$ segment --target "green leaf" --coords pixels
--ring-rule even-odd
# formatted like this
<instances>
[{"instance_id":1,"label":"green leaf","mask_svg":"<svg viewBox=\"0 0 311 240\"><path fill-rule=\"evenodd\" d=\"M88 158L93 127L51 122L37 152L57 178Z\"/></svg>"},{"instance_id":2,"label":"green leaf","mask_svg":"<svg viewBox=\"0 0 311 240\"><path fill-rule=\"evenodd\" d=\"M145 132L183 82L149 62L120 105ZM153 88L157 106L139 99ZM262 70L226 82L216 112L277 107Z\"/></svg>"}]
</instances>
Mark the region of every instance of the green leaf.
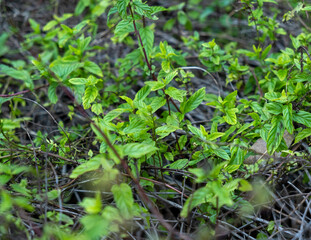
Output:
<instances>
[{"instance_id":1,"label":"green leaf","mask_svg":"<svg viewBox=\"0 0 311 240\"><path fill-rule=\"evenodd\" d=\"M265 59L270 51L272 47L272 46L273 45L269 44L262 53L261 55L261 59Z\"/></svg>"},{"instance_id":2,"label":"green leaf","mask_svg":"<svg viewBox=\"0 0 311 240\"><path fill-rule=\"evenodd\" d=\"M181 105L181 110L184 114L189 112L193 110L199 106L202 102L204 100L205 92L205 86L194 93L185 103Z\"/></svg>"},{"instance_id":3,"label":"green leaf","mask_svg":"<svg viewBox=\"0 0 311 240\"><path fill-rule=\"evenodd\" d=\"M152 113L156 112L159 109L163 106L165 105L166 101L167 100L163 97L153 97L151 102L150 105L152 109Z\"/></svg>"},{"instance_id":4,"label":"green leaf","mask_svg":"<svg viewBox=\"0 0 311 240\"><path fill-rule=\"evenodd\" d=\"M43 27L43 31L47 31L46 32L50 30L59 23L55 20L52 20L50 21Z\"/></svg>"},{"instance_id":5,"label":"green leaf","mask_svg":"<svg viewBox=\"0 0 311 240\"><path fill-rule=\"evenodd\" d=\"M82 99L83 103L83 107L86 109L90 108L91 104L96 98L98 94L98 89L94 86L88 86L85 91L85 93Z\"/></svg>"},{"instance_id":6,"label":"green leaf","mask_svg":"<svg viewBox=\"0 0 311 240\"><path fill-rule=\"evenodd\" d=\"M283 108L283 120L285 127L290 134L293 134L294 129L293 122L292 105L290 102L288 105L284 105Z\"/></svg>"},{"instance_id":7,"label":"green leaf","mask_svg":"<svg viewBox=\"0 0 311 240\"><path fill-rule=\"evenodd\" d=\"M221 137L226 133L220 132L216 132L209 134L206 138L206 140L211 141L215 140L220 137Z\"/></svg>"},{"instance_id":8,"label":"green leaf","mask_svg":"<svg viewBox=\"0 0 311 240\"><path fill-rule=\"evenodd\" d=\"M161 63L161 67L163 71L167 73L171 70L170 63L168 60L163 60Z\"/></svg>"},{"instance_id":9,"label":"green leaf","mask_svg":"<svg viewBox=\"0 0 311 240\"><path fill-rule=\"evenodd\" d=\"M86 235L88 239L99 239L105 236L109 235L110 231L110 225L111 223L105 219L101 215L97 214L88 214L84 216L80 219L80 221L84 227L84 231L85 237Z\"/></svg>"},{"instance_id":10,"label":"green leaf","mask_svg":"<svg viewBox=\"0 0 311 240\"><path fill-rule=\"evenodd\" d=\"M227 152L223 149L219 147L220 148L212 149L212 152L219 157L226 160L230 160L230 158Z\"/></svg>"},{"instance_id":11,"label":"green leaf","mask_svg":"<svg viewBox=\"0 0 311 240\"><path fill-rule=\"evenodd\" d=\"M135 115L134 117L130 119L130 124L126 127L123 130L124 134L137 133L141 131L144 130L146 131L150 129L150 127L147 127L145 122L138 116Z\"/></svg>"},{"instance_id":12,"label":"green leaf","mask_svg":"<svg viewBox=\"0 0 311 240\"><path fill-rule=\"evenodd\" d=\"M171 97L172 98L180 102L182 102L184 97L185 96L187 95L187 91L174 88L175 87L169 87L169 88L165 90L165 93Z\"/></svg>"},{"instance_id":13,"label":"green leaf","mask_svg":"<svg viewBox=\"0 0 311 240\"><path fill-rule=\"evenodd\" d=\"M122 108L118 108L116 109L115 109L109 112L105 115L104 120L106 122L110 122L121 114L125 112L127 110Z\"/></svg>"},{"instance_id":14,"label":"green leaf","mask_svg":"<svg viewBox=\"0 0 311 240\"><path fill-rule=\"evenodd\" d=\"M31 197L31 191L25 187L27 187L27 181L26 179L22 179L20 183L14 183L9 185L13 188L13 190L16 192L20 193L25 196L27 197Z\"/></svg>"},{"instance_id":15,"label":"green leaf","mask_svg":"<svg viewBox=\"0 0 311 240\"><path fill-rule=\"evenodd\" d=\"M266 106L267 110L271 113L275 115L277 115L283 112L283 105L281 103L273 102L269 102L271 103L267 103Z\"/></svg>"},{"instance_id":16,"label":"green leaf","mask_svg":"<svg viewBox=\"0 0 311 240\"><path fill-rule=\"evenodd\" d=\"M156 135L159 135L161 139L162 138L163 138L167 136L171 133L177 131L175 130L182 129L177 126L169 125L166 125L156 128Z\"/></svg>"},{"instance_id":17,"label":"green leaf","mask_svg":"<svg viewBox=\"0 0 311 240\"><path fill-rule=\"evenodd\" d=\"M310 128L311 128L311 113L300 110L298 113L293 113L293 120L298 123L302 124Z\"/></svg>"},{"instance_id":18,"label":"green leaf","mask_svg":"<svg viewBox=\"0 0 311 240\"><path fill-rule=\"evenodd\" d=\"M252 191L253 189L252 185L246 180L245 179L241 179L239 182L240 185L238 189L241 191Z\"/></svg>"},{"instance_id":19,"label":"green leaf","mask_svg":"<svg viewBox=\"0 0 311 240\"><path fill-rule=\"evenodd\" d=\"M171 169L184 169L189 163L189 159L180 159L166 166L167 167Z\"/></svg>"},{"instance_id":20,"label":"green leaf","mask_svg":"<svg viewBox=\"0 0 311 240\"><path fill-rule=\"evenodd\" d=\"M134 29L133 25L132 20L128 19L127 20L123 20L119 22L115 29L115 33L114 31L115 37L119 38L123 38L125 36L129 34L129 33L134 31Z\"/></svg>"},{"instance_id":21,"label":"green leaf","mask_svg":"<svg viewBox=\"0 0 311 240\"><path fill-rule=\"evenodd\" d=\"M16 128L20 128L20 121L17 119L11 120L13 119L7 119L3 118L1 119L0 120L0 129L4 131L4 132L12 130Z\"/></svg>"},{"instance_id":22,"label":"green leaf","mask_svg":"<svg viewBox=\"0 0 311 240\"><path fill-rule=\"evenodd\" d=\"M138 29L141 36L142 42L146 52L148 58L150 58L150 57L152 50L154 42L154 33L150 28L150 26L147 26L143 28Z\"/></svg>"},{"instance_id":23,"label":"green leaf","mask_svg":"<svg viewBox=\"0 0 311 240\"><path fill-rule=\"evenodd\" d=\"M306 128L308 129L305 129L298 133L295 139L295 143L293 144L295 144L304 139L310 136L311 134L311 128Z\"/></svg>"},{"instance_id":24,"label":"green leaf","mask_svg":"<svg viewBox=\"0 0 311 240\"><path fill-rule=\"evenodd\" d=\"M301 44L300 43L298 39L294 37L290 34L290 38L292 42L294 48L297 49L299 48Z\"/></svg>"},{"instance_id":25,"label":"green leaf","mask_svg":"<svg viewBox=\"0 0 311 240\"><path fill-rule=\"evenodd\" d=\"M278 77L280 81L282 81L286 79L288 70L286 69L280 69L276 71L273 71L277 76Z\"/></svg>"},{"instance_id":26,"label":"green leaf","mask_svg":"<svg viewBox=\"0 0 311 240\"><path fill-rule=\"evenodd\" d=\"M235 105L237 95L237 91L235 91L227 95L223 101L223 105L224 103L226 107L234 107Z\"/></svg>"},{"instance_id":27,"label":"green leaf","mask_svg":"<svg viewBox=\"0 0 311 240\"><path fill-rule=\"evenodd\" d=\"M282 117L278 115L273 117L271 123L271 127L268 133L267 140L267 149L269 154L272 155L279 146L283 138L284 133L285 129L282 126Z\"/></svg>"},{"instance_id":28,"label":"green leaf","mask_svg":"<svg viewBox=\"0 0 311 240\"><path fill-rule=\"evenodd\" d=\"M70 178L76 178L81 175L87 172L96 170L100 167L101 163L101 159L100 158L95 156L86 162L80 165L73 170L70 176Z\"/></svg>"},{"instance_id":29,"label":"green leaf","mask_svg":"<svg viewBox=\"0 0 311 240\"><path fill-rule=\"evenodd\" d=\"M151 91L156 91L165 87L165 83L161 81L146 81L145 84L149 86L150 88L151 86Z\"/></svg>"},{"instance_id":30,"label":"green leaf","mask_svg":"<svg viewBox=\"0 0 311 240\"><path fill-rule=\"evenodd\" d=\"M206 140L205 136L204 135L201 130L191 125L187 125L188 129L196 136L202 139L202 140Z\"/></svg>"},{"instance_id":31,"label":"green leaf","mask_svg":"<svg viewBox=\"0 0 311 240\"><path fill-rule=\"evenodd\" d=\"M195 207L203 203L208 202L213 195L209 187L205 186L207 187L200 188L193 193L186 201L180 214L181 217L185 218L187 217L189 212Z\"/></svg>"},{"instance_id":32,"label":"green leaf","mask_svg":"<svg viewBox=\"0 0 311 240\"><path fill-rule=\"evenodd\" d=\"M133 209L134 201L132 192L131 188L128 184L124 183L119 184L121 185L116 185L116 184L111 188L112 194L113 192L114 199L118 208L119 209L121 214L124 218L128 219L132 218L133 214Z\"/></svg>"},{"instance_id":33,"label":"green leaf","mask_svg":"<svg viewBox=\"0 0 311 240\"><path fill-rule=\"evenodd\" d=\"M75 26L72 30L73 30L73 34L76 35L80 33L82 33L83 28L90 23L90 20L84 20L82 21Z\"/></svg>"},{"instance_id":34,"label":"green leaf","mask_svg":"<svg viewBox=\"0 0 311 240\"><path fill-rule=\"evenodd\" d=\"M83 201L79 204L85 209L88 214L96 214L100 212L102 208L102 206L101 197L99 192L97 192L95 198L91 198L87 197L83 198Z\"/></svg>"},{"instance_id":35,"label":"green leaf","mask_svg":"<svg viewBox=\"0 0 311 240\"><path fill-rule=\"evenodd\" d=\"M34 32L34 33L39 34L40 34L41 30L40 32L40 24L33 19L30 18L29 21L30 25Z\"/></svg>"},{"instance_id":36,"label":"green leaf","mask_svg":"<svg viewBox=\"0 0 311 240\"><path fill-rule=\"evenodd\" d=\"M68 81L72 84L75 85L83 85L87 83L88 82L86 78L72 78Z\"/></svg>"},{"instance_id":37,"label":"green leaf","mask_svg":"<svg viewBox=\"0 0 311 240\"><path fill-rule=\"evenodd\" d=\"M83 68L87 71L91 73L95 74L101 77L103 77L103 75L102 71L99 66L95 63L91 61L85 61L84 64Z\"/></svg>"},{"instance_id":38,"label":"green leaf","mask_svg":"<svg viewBox=\"0 0 311 240\"><path fill-rule=\"evenodd\" d=\"M57 60L53 62L49 66L51 70L64 81L70 73L71 73L77 69L81 66L81 63L80 63L76 61L71 61Z\"/></svg>"},{"instance_id":39,"label":"green leaf","mask_svg":"<svg viewBox=\"0 0 311 240\"><path fill-rule=\"evenodd\" d=\"M151 90L151 88L147 85L146 85L137 92L134 99L134 102L139 101L143 101L149 94Z\"/></svg>"},{"instance_id":40,"label":"green leaf","mask_svg":"<svg viewBox=\"0 0 311 240\"><path fill-rule=\"evenodd\" d=\"M48 97L49 99L52 104L56 104L57 100L58 102L58 97L56 93L56 90L58 86L58 83L52 82L54 83L51 83L48 89Z\"/></svg>"},{"instance_id":41,"label":"green leaf","mask_svg":"<svg viewBox=\"0 0 311 240\"><path fill-rule=\"evenodd\" d=\"M9 51L9 47L5 45L9 36L9 34L5 32L1 34L0 35L0 47L1 45L0 52L0 56L2 56L8 52Z\"/></svg>"},{"instance_id":42,"label":"green leaf","mask_svg":"<svg viewBox=\"0 0 311 240\"><path fill-rule=\"evenodd\" d=\"M166 75L164 81L165 85L168 85L178 73L177 70L173 70L175 71L172 71L167 74Z\"/></svg>"},{"instance_id":43,"label":"green leaf","mask_svg":"<svg viewBox=\"0 0 311 240\"><path fill-rule=\"evenodd\" d=\"M76 6L75 9L74 13L76 14L74 15L79 15L83 12L86 7L90 5L90 0L80 0Z\"/></svg>"},{"instance_id":44,"label":"green leaf","mask_svg":"<svg viewBox=\"0 0 311 240\"><path fill-rule=\"evenodd\" d=\"M139 158L155 151L159 149L158 148L154 146L154 143L150 144L142 143L129 143L123 146L123 150L124 154L134 158Z\"/></svg>"},{"instance_id":45,"label":"green leaf","mask_svg":"<svg viewBox=\"0 0 311 240\"><path fill-rule=\"evenodd\" d=\"M236 108L233 108L229 109L225 109L225 116L223 118L228 124L233 125L237 124L237 121L236 112L238 112L238 109Z\"/></svg>"},{"instance_id":46,"label":"green leaf","mask_svg":"<svg viewBox=\"0 0 311 240\"><path fill-rule=\"evenodd\" d=\"M185 12L183 11L178 11L177 16L177 18L179 22L181 25L185 25L187 23L188 19L188 18Z\"/></svg>"},{"instance_id":47,"label":"green leaf","mask_svg":"<svg viewBox=\"0 0 311 240\"><path fill-rule=\"evenodd\" d=\"M120 16L122 17L120 18L125 18L127 14L127 7L130 1L131 0L118 0L116 5Z\"/></svg>"},{"instance_id":48,"label":"green leaf","mask_svg":"<svg viewBox=\"0 0 311 240\"><path fill-rule=\"evenodd\" d=\"M32 89L33 89L34 85L30 75L28 71L24 70L17 70L15 69L2 64L0 64L0 73L4 73L4 74L9 76L13 78L21 80L25 82L26 86Z\"/></svg>"},{"instance_id":49,"label":"green leaf","mask_svg":"<svg viewBox=\"0 0 311 240\"><path fill-rule=\"evenodd\" d=\"M100 103L95 103L97 104L93 104L91 109L92 111L93 112L97 115L101 115L99 114L103 113L102 106Z\"/></svg>"}]
</instances>

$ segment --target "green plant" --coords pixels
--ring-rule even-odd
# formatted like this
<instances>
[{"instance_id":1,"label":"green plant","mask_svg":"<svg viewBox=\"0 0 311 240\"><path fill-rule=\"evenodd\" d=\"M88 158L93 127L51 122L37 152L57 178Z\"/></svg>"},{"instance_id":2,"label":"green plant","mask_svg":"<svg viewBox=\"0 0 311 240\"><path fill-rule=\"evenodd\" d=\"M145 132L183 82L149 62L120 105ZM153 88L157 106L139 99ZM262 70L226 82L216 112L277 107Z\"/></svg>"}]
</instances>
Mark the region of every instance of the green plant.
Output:
<instances>
[{"instance_id":1,"label":"green plant","mask_svg":"<svg viewBox=\"0 0 311 240\"><path fill-rule=\"evenodd\" d=\"M175 18L166 22L163 29L172 29L176 21L186 30L192 30L192 19L200 19L222 7L231 10L230 1L216 2L198 14L191 13L192 9L199 1L189 1L189 5L181 4L167 8L160 6L151 6L139 0L95 1L80 0L75 9L75 14L54 15L43 27L32 18L29 23L33 32L26 35L23 47L24 52L39 48L38 57L29 56L25 61L4 59L0 67L1 77L20 85L19 92L0 94L0 104L11 110L9 115L0 119L0 173L0 215L5 217L3 225L8 228L17 227L27 238L31 238L21 223L27 217L36 215L45 224L40 230L41 239L96 239L118 235L122 238L130 236L138 227L151 237L155 217L159 223L155 234L181 239L191 239L183 230L183 224L192 220L201 225L218 226L224 217L221 212L228 209L232 212L240 211L241 223L255 208L250 204L258 202L247 199L246 192L257 192L249 180L262 168L262 162L271 157L276 160L290 155L307 159L307 155L290 150L283 134L295 135L295 144L311 137L310 88L309 80L311 59L309 54L310 34L306 32L289 37L292 45L279 51L272 46L280 34L285 34L285 30L277 24L277 10L272 17L266 16L264 10L267 3L278 6L276 1L241 1L241 10L248 10L248 26L256 28L257 42L243 48L234 42L221 43L216 38L206 41L201 40L199 31L188 37L181 37L183 44L179 49L168 42L156 40L158 14L177 11ZM23 117L22 108L31 102L46 114L56 127L51 133L42 130L29 131L25 123L34 119ZM97 19L110 7L106 19L112 35L108 45L98 46L93 41L98 29ZM109 44L123 44L129 50L109 64L109 57L102 57L108 63L96 62L96 57L109 49ZM261 138L266 144L264 151L269 154L251 166L244 161L257 153L251 150L251 146ZM208 85L200 86L195 85L196 77L194 70L200 70L217 85L218 94L207 94ZM76 206L83 214L47 209L50 205L65 210L68 202L72 201L72 191L79 202ZM67 120L56 120L50 112L58 104L70 109L66 112ZM263 232L256 232L258 238L271 235L278 221L270 222ZM284 20L290 20L296 12L310 10L308 3L284 14ZM209 109L212 113L210 119L197 123L193 117ZM179 231L165 220L166 215L182 219L178 224ZM71 27L67 21L84 13L83 20ZM75 184L88 189L81 199L75 190ZM197 66L190 66L187 55L195 52ZM25 130L28 140L20 139L18 134L20 129ZM4 46L9 34L0 36L0 44ZM294 171L297 166L289 161L287 172ZM174 213L165 213L166 203L173 207ZM35 99L19 96L30 92L34 93ZM10 233L2 226L0 235L5 237ZM73 216L77 218L80 225L74 230ZM32 206L43 203L47 207L38 210ZM225 82L226 92L221 89L221 79ZM28 159L26 165L14 159ZM10 51L6 46L0 56ZM46 95L40 91L47 88ZM72 168L68 174L68 164ZM133 89L140 82L140 87Z\"/></svg>"}]
</instances>

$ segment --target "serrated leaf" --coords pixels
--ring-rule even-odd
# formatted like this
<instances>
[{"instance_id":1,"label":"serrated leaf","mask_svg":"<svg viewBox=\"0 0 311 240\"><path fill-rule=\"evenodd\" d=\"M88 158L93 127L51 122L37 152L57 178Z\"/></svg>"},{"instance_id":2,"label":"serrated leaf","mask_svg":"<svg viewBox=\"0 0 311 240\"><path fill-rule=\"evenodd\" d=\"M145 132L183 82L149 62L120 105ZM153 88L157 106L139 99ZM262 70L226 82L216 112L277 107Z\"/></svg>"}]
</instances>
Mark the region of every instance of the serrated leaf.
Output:
<instances>
[{"instance_id":1,"label":"serrated leaf","mask_svg":"<svg viewBox=\"0 0 311 240\"><path fill-rule=\"evenodd\" d=\"M103 75L102 71L99 66L95 63L91 61L85 61L84 64L83 68L87 71L91 73L95 74L101 77L103 77Z\"/></svg>"},{"instance_id":2,"label":"serrated leaf","mask_svg":"<svg viewBox=\"0 0 311 240\"><path fill-rule=\"evenodd\" d=\"M74 61L69 61L57 60L53 62L49 66L51 70L63 80L65 80L70 73L77 69L81 66L81 63Z\"/></svg>"},{"instance_id":3,"label":"serrated leaf","mask_svg":"<svg viewBox=\"0 0 311 240\"><path fill-rule=\"evenodd\" d=\"M308 129L305 129L298 133L295 139L295 143L293 144L295 144L308 137L311 136L311 128L306 128Z\"/></svg>"},{"instance_id":4,"label":"serrated leaf","mask_svg":"<svg viewBox=\"0 0 311 240\"><path fill-rule=\"evenodd\" d=\"M57 100L58 102L58 97L56 93L56 91L58 84L53 82L54 83L51 83L48 89L48 97L50 101L52 104L56 104Z\"/></svg>"},{"instance_id":5,"label":"serrated leaf","mask_svg":"<svg viewBox=\"0 0 311 240\"><path fill-rule=\"evenodd\" d=\"M228 124L233 125L237 124L237 121L236 112L238 112L238 109L236 108L232 108L230 109L226 109L225 112L225 116L223 118Z\"/></svg>"},{"instance_id":6,"label":"serrated leaf","mask_svg":"<svg viewBox=\"0 0 311 240\"><path fill-rule=\"evenodd\" d=\"M96 103L98 104L93 104L91 109L92 111L93 112L97 115L101 115L99 114L103 113L102 106L100 103Z\"/></svg>"},{"instance_id":7,"label":"serrated leaf","mask_svg":"<svg viewBox=\"0 0 311 240\"><path fill-rule=\"evenodd\" d=\"M283 119L284 125L287 130L290 134L293 134L294 129L293 122L292 108L292 104L291 103L287 105L284 105L283 108Z\"/></svg>"},{"instance_id":8,"label":"serrated leaf","mask_svg":"<svg viewBox=\"0 0 311 240\"><path fill-rule=\"evenodd\" d=\"M141 36L142 42L146 52L148 58L150 58L150 54L151 54L154 42L154 32L149 28L151 27L147 26L143 28L138 29Z\"/></svg>"},{"instance_id":9,"label":"serrated leaf","mask_svg":"<svg viewBox=\"0 0 311 240\"><path fill-rule=\"evenodd\" d=\"M133 213L133 209L134 201L132 192L131 188L128 184L124 183L119 184L121 185L116 185L116 184L111 188L112 194L113 192L114 199L118 208L120 211L120 213L124 218L129 219L132 217Z\"/></svg>"},{"instance_id":10,"label":"serrated leaf","mask_svg":"<svg viewBox=\"0 0 311 240\"><path fill-rule=\"evenodd\" d=\"M151 86L151 91L156 91L165 87L165 83L164 83L161 81L146 81L145 84L149 86L150 88Z\"/></svg>"},{"instance_id":11,"label":"serrated leaf","mask_svg":"<svg viewBox=\"0 0 311 240\"><path fill-rule=\"evenodd\" d=\"M121 17L122 18L126 17L127 13L127 7L130 1L131 0L118 0L116 6L119 13Z\"/></svg>"},{"instance_id":12,"label":"serrated leaf","mask_svg":"<svg viewBox=\"0 0 311 240\"><path fill-rule=\"evenodd\" d=\"M152 113L156 112L159 109L166 104L166 99L163 97L154 97L151 102L150 105L152 109Z\"/></svg>"},{"instance_id":13,"label":"serrated leaf","mask_svg":"<svg viewBox=\"0 0 311 240\"><path fill-rule=\"evenodd\" d=\"M98 94L98 89L94 86L88 86L85 91L85 93L82 99L83 103L83 107L86 109L90 108L91 105L89 104L93 103L96 98Z\"/></svg>"},{"instance_id":14,"label":"serrated leaf","mask_svg":"<svg viewBox=\"0 0 311 240\"><path fill-rule=\"evenodd\" d=\"M286 69L280 69L276 71L273 71L277 76L278 77L280 81L282 81L286 79L288 70Z\"/></svg>"},{"instance_id":15,"label":"serrated leaf","mask_svg":"<svg viewBox=\"0 0 311 240\"><path fill-rule=\"evenodd\" d=\"M181 110L183 113L187 113L193 110L199 106L202 102L204 100L205 92L205 86L197 91L186 101L184 105L181 106Z\"/></svg>"},{"instance_id":16,"label":"serrated leaf","mask_svg":"<svg viewBox=\"0 0 311 240\"><path fill-rule=\"evenodd\" d=\"M267 110L271 113L275 115L279 115L278 114L282 113L283 109L283 107L282 109L283 105L279 103L275 102L269 102L271 103L267 103L266 106Z\"/></svg>"},{"instance_id":17,"label":"serrated leaf","mask_svg":"<svg viewBox=\"0 0 311 240\"><path fill-rule=\"evenodd\" d=\"M134 158L139 158L150 153L154 152L159 149L153 145L155 144L136 143L129 143L123 146L123 150L124 154Z\"/></svg>"},{"instance_id":18,"label":"serrated leaf","mask_svg":"<svg viewBox=\"0 0 311 240\"><path fill-rule=\"evenodd\" d=\"M135 117L130 120L130 124L122 130L126 134L135 133L135 132L137 133L143 130L149 130L150 127L147 127L145 122L137 116L135 114Z\"/></svg>"},{"instance_id":19,"label":"serrated leaf","mask_svg":"<svg viewBox=\"0 0 311 240\"><path fill-rule=\"evenodd\" d=\"M107 26L109 24L110 16L118 12L118 10L117 6L113 6L115 7L112 7L109 11L107 15Z\"/></svg>"},{"instance_id":20,"label":"serrated leaf","mask_svg":"<svg viewBox=\"0 0 311 240\"><path fill-rule=\"evenodd\" d=\"M176 69L175 71L173 71L169 73L165 76L165 80L164 81L165 85L168 85L178 73Z\"/></svg>"},{"instance_id":21,"label":"serrated leaf","mask_svg":"<svg viewBox=\"0 0 311 240\"><path fill-rule=\"evenodd\" d=\"M293 120L298 123L302 124L310 128L311 128L311 113L304 111L300 110L298 113L294 113L293 116Z\"/></svg>"},{"instance_id":22,"label":"serrated leaf","mask_svg":"<svg viewBox=\"0 0 311 240\"><path fill-rule=\"evenodd\" d=\"M166 11L167 9L165 7L159 6L151 6L151 13L152 15L158 12L162 11Z\"/></svg>"},{"instance_id":23,"label":"serrated leaf","mask_svg":"<svg viewBox=\"0 0 311 240\"><path fill-rule=\"evenodd\" d=\"M132 20L128 19L127 20L123 20L119 22L115 29L115 33L114 31L115 37L123 37L127 35L129 33L134 31L134 29L133 25Z\"/></svg>"},{"instance_id":24,"label":"serrated leaf","mask_svg":"<svg viewBox=\"0 0 311 240\"><path fill-rule=\"evenodd\" d=\"M234 91L227 95L223 101L223 104L226 104L226 106L231 107L231 106L233 107L236 101L237 93L237 91Z\"/></svg>"},{"instance_id":25,"label":"serrated leaf","mask_svg":"<svg viewBox=\"0 0 311 240\"><path fill-rule=\"evenodd\" d=\"M134 99L134 102L139 101L143 101L149 94L151 90L150 86L146 85L137 92Z\"/></svg>"},{"instance_id":26,"label":"serrated leaf","mask_svg":"<svg viewBox=\"0 0 311 240\"><path fill-rule=\"evenodd\" d=\"M172 98L180 102L182 102L184 97L185 96L187 95L187 91L183 90L177 89L174 87L169 87L169 88L165 90L165 93L171 97Z\"/></svg>"},{"instance_id":27,"label":"serrated leaf","mask_svg":"<svg viewBox=\"0 0 311 240\"><path fill-rule=\"evenodd\" d=\"M177 126L169 125L166 125L156 128L156 135L159 135L161 139L162 138L163 138L167 136L171 133L177 131L175 130L181 129Z\"/></svg>"},{"instance_id":28,"label":"serrated leaf","mask_svg":"<svg viewBox=\"0 0 311 240\"><path fill-rule=\"evenodd\" d=\"M170 63L168 60L163 60L161 63L161 67L163 71L167 73L171 70Z\"/></svg>"},{"instance_id":29,"label":"serrated leaf","mask_svg":"<svg viewBox=\"0 0 311 240\"><path fill-rule=\"evenodd\" d=\"M267 149L269 154L272 155L274 152L279 146L283 138L284 133L285 129L282 126L282 117L278 115L273 117L271 123L271 127L268 133L267 140Z\"/></svg>"}]
</instances>

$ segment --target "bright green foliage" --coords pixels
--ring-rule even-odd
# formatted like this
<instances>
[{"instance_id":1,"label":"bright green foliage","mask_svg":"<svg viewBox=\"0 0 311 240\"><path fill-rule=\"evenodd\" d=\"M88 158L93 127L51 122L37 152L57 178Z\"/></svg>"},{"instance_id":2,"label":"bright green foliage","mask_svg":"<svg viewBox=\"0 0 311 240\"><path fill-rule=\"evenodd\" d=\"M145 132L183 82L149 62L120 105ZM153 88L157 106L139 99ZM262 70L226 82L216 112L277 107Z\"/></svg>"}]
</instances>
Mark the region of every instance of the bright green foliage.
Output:
<instances>
[{"instance_id":1,"label":"bright green foliage","mask_svg":"<svg viewBox=\"0 0 311 240\"><path fill-rule=\"evenodd\" d=\"M199 224L217 223L219 211L229 208L233 212L249 200L242 193L254 190L248 179L262 165L255 163L253 171L245 161L253 152L250 148L260 138L266 143L266 151L270 155L280 151L283 155L290 152L284 138L286 131L295 137L295 144L304 141L310 142L311 130L310 95L310 58L308 50L311 40L311 35L305 31L297 36L288 36L292 44L278 51L273 44L280 35L287 34L278 22L279 14L265 15L266 7L279 5L275 0L241 0L242 19L256 32L255 43L246 47L231 40L227 44L217 37L208 41L197 32L190 36L181 36L183 44L177 47L174 41L161 41L156 33L158 16L164 11L172 17L163 26L163 30L172 29L178 24L178 32L181 28L191 31L193 18L203 24L206 18L218 9L225 8L232 12L232 1L213 1L206 9L186 11L187 6L199 6L201 0L195 0L165 8L160 6L149 6L147 2L136 0L103 1L97 0L79 0L73 13L67 13L62 16L55 16L42 27L35 19L29 19L29 24L33 32L26 35L22 46L25 51L37 47L41 52L27 61L4 60L0 67L0 76L20 84L20 90L31 90L36 100L28 100L44 110L57 126L53 133L29 131L26 123L35 120L21 116L21 109L26 106L27 100L14 95L0 97L0 106L5 104L11 115L0 118L0 215L5 227L0 229L0 236L7 234L5 228L19 219L19 214L23 211L31 215L38 203L48 206L53 204L61 209L73 196L66 196L70 189L88 182L89 194L78 200L82 216L76 215L80 222L78 231L71 231L74 224L70 214L65 211L45 211L40 218L44 219L43 239L98 239L118 236L126 238L134 222L148 233L154 224L158 212L163 211L163 206L179 199L173 207L180 210L179 216L183 218L191 217ZM103 14L107 19L110 45L127 46L127 50L115 59L105 56L103 62L97 62L98 57L110 46L96 46L95 36L99 27L97 21ZM296 7L283 15L283 22L295 19L297 15L309 11L311 5L298 3ZM72 121L62 122L52 116L60 106L68 110L65 115ZM197 86L195 73L192 69L203 71L203 77L212 81L203 86ZM0 35L0 57L10 51L5 45L9 35L4 33ZM42 78L47 84L46 91L41 94L37 82ZM189 55L194 55L200 67L190 67ZM230 14L226 13L220 21L224 28L230 21ZM199 114L213 114L212 118L202 122ZM15 159L28 159L30 167L24 166ZM68 23L78 16L83 20L73 26ZM70 174L65 173L58 179L61 169L68 169L70 164ZM19 138L21 129L27 134L27 139ZM274 225L270 222L266 230L272 233ZM24 225L15 223L19 229L25 230ZM40 103L44 96L48 102ZM36 179L39 184L30 186ZM66 178L73 182L64 184ZM206 94L213 91L217 94Z\"/></svg>"}]
</instances>

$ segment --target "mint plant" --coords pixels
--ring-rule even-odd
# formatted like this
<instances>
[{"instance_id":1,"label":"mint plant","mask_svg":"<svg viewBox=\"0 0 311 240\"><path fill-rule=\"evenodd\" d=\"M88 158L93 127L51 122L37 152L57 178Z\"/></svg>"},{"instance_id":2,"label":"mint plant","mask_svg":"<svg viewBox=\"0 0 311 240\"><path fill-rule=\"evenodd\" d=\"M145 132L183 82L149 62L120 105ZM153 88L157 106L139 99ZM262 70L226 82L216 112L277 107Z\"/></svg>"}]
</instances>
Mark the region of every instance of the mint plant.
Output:
<instances>
[{"instance_id":1,"label":"mint plant","mask_svg":"<svg viewBox=\"0 0 311 240\"><path fill-rule=\"evenodd\" d=\"M0 36L2 62L0 68L2 90L0 97L1 112L0 127L0 195L1 237L9 238L13 230L26 239L61 239L138 238L141 233L145 238L198 239L206 228L210 236L217 238L221 227L227 237L269 238L284 230L285 221L268 216L266 221L261 213L270 203L272 211L284 214L276 205L280 202L272 192L282 185L283 179L301 172L301 185L309 183L308 145L311 134L311 117L309 100L310 86L308 79L311 59L309 51L310 35L307 28L297 34L288 34L285 23L299 17L302 23L311 6L291 1L294 9L283 11L277 1L241 1L238 8L230 1L219 2L213 1L209 6L203 1L193 0L175 5L152 6L139 0L97 1L80 0L70 13L55 15L43 24L33 18L29 19L30 33L25 34L20 51L27 55L26 59L15 60L10 58L9 34L5 33ZM219 38L217 34L207 39L203 32L216 27L204 23L205 16L221 15L221 25L231 33L228 19L236 17L245 22L255 37L244 45ZM105 22L105 44L98 39L100 29ZM169 32L182 34L173 40L165 37ZM279 49L281 35L288 41L284 48ZM48 119L38 120L35 111L40 111ZM48 122L52 123L51 129L38 127ZM292 230L286 232L292 238L299 236ZM265 181L253 180L261 175ZM255 227L249 231L250 219ZM202 4L202 9L196 8L197 4ZM164 18L171 13L172 19Z\"/></svg>"}]
</instances>

